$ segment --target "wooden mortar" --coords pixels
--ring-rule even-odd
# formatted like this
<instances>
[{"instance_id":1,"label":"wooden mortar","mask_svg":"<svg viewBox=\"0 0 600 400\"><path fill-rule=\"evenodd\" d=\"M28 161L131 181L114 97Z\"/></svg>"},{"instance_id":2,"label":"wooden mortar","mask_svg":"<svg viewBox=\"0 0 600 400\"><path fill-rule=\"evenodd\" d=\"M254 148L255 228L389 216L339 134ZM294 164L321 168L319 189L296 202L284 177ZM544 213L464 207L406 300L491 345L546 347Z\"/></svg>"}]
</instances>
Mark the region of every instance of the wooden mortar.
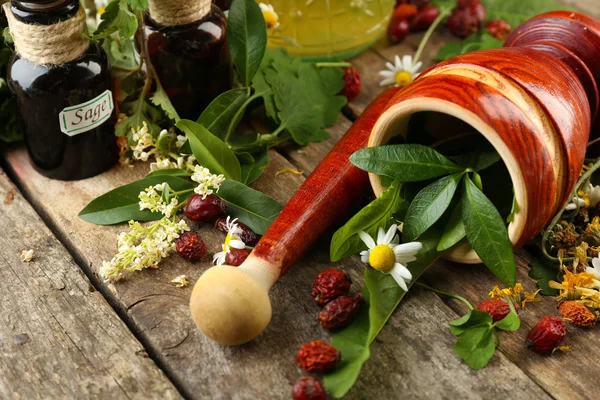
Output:
<instances>
[{"instance_id":1,"label":"wooden mortar","mask_svg":"<svg viewBox=\"0 0 600 400\"><path fill-rule=\"evenodd\" d=\"M513 32L506 42L505 48L467 53L434 66L421 75L416 82L394 96L374 128L369 139L369 147L387 144L396 135L406 135L409 121L416 112L427 113L428 124L451 136L456 133L447 122L448 116L467 124L486 138L500 155L510 174L519 208L508 228L509 236L514 247L518 248L536 236L550 220L567 202L581 171L584 160L591 124L598 111L598 84L600 80L600 23L582 14L560 11L540 15L527 22ZM467 243L448 250L444 255L446 259L463 263L482 263L479 258ZM377 197L383 193L380 175L370 174L371 183Z\"/></svg>"}]
</instances>

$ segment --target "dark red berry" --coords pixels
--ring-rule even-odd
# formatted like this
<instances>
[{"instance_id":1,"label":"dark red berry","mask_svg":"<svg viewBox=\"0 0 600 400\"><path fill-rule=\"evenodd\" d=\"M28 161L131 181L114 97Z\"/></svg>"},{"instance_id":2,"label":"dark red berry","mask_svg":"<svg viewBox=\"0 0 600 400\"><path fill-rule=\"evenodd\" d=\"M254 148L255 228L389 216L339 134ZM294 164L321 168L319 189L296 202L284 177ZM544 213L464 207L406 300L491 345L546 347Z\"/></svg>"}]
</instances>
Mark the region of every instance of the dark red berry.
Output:
<instances>
[{"instance_id":1,"label":"dark red berry","mask_svg":"<svg viewBox=\"0 0 600 400\"><path fill-rule=\"evenodd\" d=\"M394 8L396 8L400 5L404 4L408 4L412 1L408 0L396 0L396 3Z\"/></svg>"},{"instance_id":2,"label":"dark red berry","mask_svg":"<svg viewBox=\"0 0 600 400\"><path fill-rule=\"evenodd\" d=\"M413 0L410 2L414 5L420 10L429 5L430 1L431 0Z\"/></svg>"},{"instance_id":3,"label":"dark red berry","mask_svg":"<svg viewBox=\"0 0 600 400\"><path fill-rule=\"evenodd\" d=\"M486 312L490 314L494 322L500 321L506 317L510 312L510 306L506 301L498 299L494 299L481 302L477 308L478 311Z\"/></svg>"},{"instance_id":4,"label":"dark red berry","mask_svg":"<svg viewBox=\"0 0 600 400\"><path fill-rule=\"evenodd\" d=\"M345 84L344 89L342 94L350 101L357 97L360 92L362 85L360 75L356 68L350 66L345 69L343 77Z\"/></svg>"},{"instance_id":5,"label":"dark red berry","mask_svg":"<svg viewBox=\"0 0 600 400\"><path fill-rule=\"evenodd\" d=\"M392 18L388 26L387 33L388 40L391 44L395 44L399 43L404 40L410 31L410 23L406 20L400 20Z\"/></svg>"},{"instance_id":6,"label":"dark red berry","mask_svg":"<svg viewBox=\"0 0 600 400\"><path fill-rule=\"evenodd\" d=\"M292 391L293 400L326 400L326 396L322 386L319 380L314 377L310 376L304 376L299 379L294 385Z\"/></svg>"},{"instance_id":7,"label":"dark red berry","mask_svg":"<svg viewBox=\"0 0 600 400\"><path fill-rule=\"evenodd\" d=\"M455 9L448 19L448 27L451 33L460 38L464 38L478 31L483 23L486 15L485 8L479 0L459 0L457 9Z\"/></svg>"},{"instance_id":8,"label":"dark red berry","mask_svg":"<svg viewBox=\"0 0 600 400\"><path fill-rule=\"evenodd\" d=\"M330 302L322 309L318 315L318 321L324 329L333 330L342 328L348 325L353 321L357 314L363 301L363 296L359 293L352 297L346 296L340 297Z\"/></svg>"},{"instance_id":9,"label":"dark red berry","mask_svg":"<svg viewBox=\"0 0 600 400\"><path fill-rule=\"evenodd\" d=\"M526 342L527 347L538 353L546 353L553 350L555 348L562 342L566 335L566 326L561 318L554 316L544 316L531 330L527 335Z\"/></svg>"},{"instance_id":10,"label":"dark red berry","mask_svg":"<svg viewBox=\"0 0 600 400\"><path fill-rule=\"evenodd\" d=\"M246 259L249 256L250 252L248 249L242 249L230 248L228 253L226 255L225 262L227 265L236 267L241 265Z\"/></svg>"},{"instance_id":11,"label":"dark red berry","mask_svg":"<svg viewBox=\"0 0 600 400\"><path fill-rule=\"evenodd\" d=\"M501 20L492 20L486 24L486 28L490 35L500 40L504 40L508 37L512 30L511 26L505 21Z\"/></svg>"},{"instance_id":12,"label":"dark red berry","mask_svg":"<svg viewBox=\"0 0 600 400\"><path fill-rule=\"evenodd\" d=\"M242 233L238 232L237 234L240 239L248 246L253 247L259 242L260 236L255 233L252 229L248 228L248 225L244 224L239 221L235 221L235 222ZM227 220L224 218L219 218L215 224L215 227L219 230L224 233L229 233L227 229Z\"/></svg>"},{"instance_id":13,"label":"dark red berry","mask_svg":"<svg viewBox=\"0 0 600 400\"><path fill-rule=\"evenodd\" d=\"M433 6L426 6L417 13L411 21L410 26L411 31L416 31L427 30L439 16L439 11L437 7Z\"/></svg>"},{"instance_id":14,"label":"dark red berry","mask_svg":"<svg viewBox=\"0 0 600 400\"><path fill-rule=\"evenodd\" d=\"M191 261L197 261L201 259L206 253L206 247L200 235L194 232L186 232L181 235L175 242L177 252L180 256L186 260Z\"/></svg>"},{"instance_id":15,"label":"dark red berry","mask_svg":"<svg viewBox=\"0 0 600 400\"><path fill-rule=\"evenodd\" d=\"M297 363L299 367L308 372L320 374L325 374L335 369L339 359L339 352L332 346L320 340L315 340L303 345L298 352Z\"/></svg>"},{"instance_id":16,"label":"dark red berry","mask_svg":"<svg viewBox=\"0 0 600 400\"><path fill-rule=\"evenodd\" d=\"M198 194L193 194L187 201L184 208L184 215L192 221L212 223L225 214L227 207L226 203L217 196L212 194L204 197Z\"/></svg>"},{"instance_id":17,"label":"dark red berry","mask_svg":"<svg viewBox=\"0 0 600 400\"><path fill-rule=\"evenodd\" d=\"M403 4L398 6L397 6L392 15L392 19L403 20L409 20L415 16L418 12L417 6L410 4Z\"/></svg>"},{"instance_id":18,"label":"dark red berry","mask_svg":"<svg viewBox=\"0 0 600 400\"><path fill-rule=\"evenodd\" d=\"M318 274L313 283L313 286L311 291L311 295L316 303L317 304L322 307L329 302L338 297L347 295L350 289L352 282L345 272L335 269L328 269Z\"/></svg>"}]
</instances>

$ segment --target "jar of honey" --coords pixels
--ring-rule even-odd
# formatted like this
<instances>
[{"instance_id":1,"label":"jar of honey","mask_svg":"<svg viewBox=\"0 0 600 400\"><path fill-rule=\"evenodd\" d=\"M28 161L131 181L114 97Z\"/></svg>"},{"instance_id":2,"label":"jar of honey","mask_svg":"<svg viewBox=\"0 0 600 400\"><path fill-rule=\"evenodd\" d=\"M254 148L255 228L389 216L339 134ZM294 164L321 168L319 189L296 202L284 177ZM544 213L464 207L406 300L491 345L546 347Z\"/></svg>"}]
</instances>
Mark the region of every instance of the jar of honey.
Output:
<instances>
[{"instance_id":1,"label":"jar of honey","mask_svg":"<svg viewBox=\"0 0 600 400\"><path fill-rule=\"evenodd\" d=\"M269 47L285 47L291 54L314 60L336 60L349 58L367 49L385 32L389 19L393 12L395 0L268 0L279 17L279 26L269 30Z\"/></svg>"}]
</instances>

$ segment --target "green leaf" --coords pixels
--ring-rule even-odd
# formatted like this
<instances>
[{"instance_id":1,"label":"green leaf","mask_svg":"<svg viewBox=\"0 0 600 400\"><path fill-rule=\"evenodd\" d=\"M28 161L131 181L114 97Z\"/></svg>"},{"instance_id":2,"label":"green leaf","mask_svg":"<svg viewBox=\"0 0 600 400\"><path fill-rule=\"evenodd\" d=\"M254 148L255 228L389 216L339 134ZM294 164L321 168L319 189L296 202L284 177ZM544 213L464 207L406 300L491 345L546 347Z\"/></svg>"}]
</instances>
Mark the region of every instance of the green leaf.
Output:
<instances>
[{"instance_id":1,"label":"green leaf","mask_svg":"<svg viewBox=\"0 0 600 400\"><path fill-rule=\"evenodd\" d=\"M142 221L151 221L160 219L164 216L159 213L153 213L147 210L140 211L138 194L147 188L164 182L168 184L172 191L189 191L186 193L178 196L179 202L182 203L193 194L193 189L195 185L188 181L177 177L162 175L145 178L120 187L108 192L92 201L79 213L79 217L84 220L99 225L111 225L131 220Z\"/></svg>"},{"instance_id":2,"label":"green leaf","mask_svg":"<svg viewBox=\"0 0 600 400\"><path fill-rule=\"evenodd\" d=\"M507 222L509 223L514 221L515 215L515 214L519 212L519 205L517 200L516 195L513 194L513 198L511 209L511 210L509 214L506 219ZM514 193L514 187L513 189L513 193Z\"/></svg>"},{"instance_id":3,"label":"green leaf","mask_svg":"<svg viewBox=\"0 0 600 400\"><path fill-rule=\"evenodd\" d=\"M554 289L549 286L549 281L553 280L557 280L560 268L558 264L550 261L544 258L540 249L536 246L527 246L526 249L528 253L532 255L529 265L530 268L529 273L529 277L536 280L538 289L541 289L541 294L547 296L557 296L560 292L556 289Z\"/></svg>"},{"instance_id":4,"label":"green leaf","mask_svg":"<svg viewBox=\"0 0 600 400\"><path fill-rule=\"evenodd\" d=\"M335 398L341 398L350 390L358 378L362 366L370 358L370 346L386 323L406 293L396 283L390 275L365 269L365 287L362 292L369 307L362 307L357 317L350 326L341 331L332 333L333 344L343 355L341 363L334 372L324 377L324 383L328 392ZM416 256L417 260L409 264L408 268L414 276L409 288L435 259L441 254L435 250L440 237L440 232L433 227L421 237L422 249Z\"/></svg>"},{"instance_id":5,"label":"green leaf","mask_svg":"<svg viewBox=\"0 0 600 400\"><path fill-rule=\"evenodd\" d=\"M172 104L169 98L164 90L157 77L155 77L155 82L157 87L150 99L153 104L161 108L171 120L175 121L179 121L180 117Z\"/></svg>"},{"instance_id":6,"label":"green leaf","mask_svg":"<svg viewBox=\"0 0 600 400\"><path fill-rule=\"evenodd\" d=\"M401 144L397 145L388 145L369 148L357 151L350 157L350 161L356 166L366 171L391 177L401 182L418 182L463 171L463 169L458 166L453 162L434 150L426 146L411 144Z\"/></svg>"},{"instance_id":7,"label":"green leaf","mask_svg":"<svg viewBox=\"0 0 600 400\"><path fill-rule=\"evenodd\" d=\"M138 62L136 58L136 53L133 40L121 40L120 38L110 36L105 38L102 46L109 58L111 69L122 69L128 71L135 71L138 67Z\"/></svg>"},{"instance_id":8,"label":"green leaf","mask_svg":"<svg viewBox=\"0 0 600 400\"><path fill-rule=\"evenodd\" d=\"M513 303L509 301L509 305L511 310L507 316L501 320L496 322L493 326L497 327L497 328L505 331L509 331L513 332L518 330L521 324L519 317L514 307Z\"/></svg>"},{"instance_id":9,"label":"green leaf","mask_svg":"<svg viewBox=\"0 0 600 400\"><path fill-rule=\"evenodd\" d=\"M471 368L477 370L485 367L495 352L496 346L493 334L494 330L489 326L474 326L463 333L459 338L454 348L455 353L459 355Z\"/></svg>"},{"instance_id":10,"label":"green leaf","mask_svg":"<svg viewBox=\"0 0 600 400\"><path fill-rule=\"evenodd\" d=\"M527 20L535 16L549 11L562 10L572 10L572 8L564 5L552 0L528 0L525 7L522 0L480 0L486 9L486 19L489 20L501 19L509 23L514 30L521 24Z\"/></svg>"},{"instance_id":11,"label":"green leaf","mask_svg":"<svg viewBox=\"0 0 600 400\"><path fill-rule=\"evenodd\" d=\"M228 133L235 129L239 123L239 119L244 115L240 111L245 103L249 96L247 88L236 88L219 95L216 99L211 102L198 119L197 122L216 136L223 140L228 136Z\"/></svg>"},{"instance_id":12,"label":"green leaf","mask_svg":"<svg viewBox=\"0 0 600 400\"><path fill-rule=\"evenodd\" d=\"M239 161L232 150L222 141L211 133L203 126L193 121L187 120L181 120L176 123L177 127L185 133L191 146L192 152L198 163L209 169L213 174L222 174L228 179L232 179L237 181L241 181L241 169Z\"/></svg>"},{"instance_id":13,"label":"green leaf","mask_svg":"<svg viewBox=\"0 0 600 400\"><path fill-rule=\"evenodd\" d=\"M402 185L395 181L382 195L360 211L333 235L330 247L330 257L332 262L336 262L345 257L358 253L367 248L358 235L360 231L364 231L370 235L376 237L379 227L386 229L394 223L392 216L399 208L404 201L400 195Z\"/></svg>"},{"instance_id":14,"label":"green leaf","mask_svg":"<svg viewBox=\"0 0 600 400\"><path fill-rule=\"evenodd\" d=\"M278 202L261 192L255 190L241 183L229 180L226 180L219 189L218 196L228 203L228 214L233 218L237 218L253 230L256 234L263 235L271 224L279 214L282 208Z\"/></svg>"},{"instance_id":15,"label":"green leaf","mask_svg":"<svg viewBox=\"0 0 600 400\"><path fill-rule=\"evenodd\" d=\"M437 181L429 185L419 192L410 204L403 227L403 238L405 242L410 242L415 240L438 220L442 216L449 206L453 198L457 188L463 176L463 172L444 177Z\"/></svg>"},{"instance_id":16,"label":"green leaf","mask_svg":"<svg viewBox=\"0 0 600 400\"><path fill-rule=\"evenodd\" d=\"M493 322L491 315L489 313L476 310L472 310L467 314L449 323L451 332L456 336L459 336L469 329L475 326L485 326L490 327Z\"/></svg>"},{"instance_id":17,"label":"green leaf","mask_svg":"<svg viewBox=\"0 0 600 400\"><path fill-rule=\"evenodd\" d=\"M97 29L91 37L92 40L99 40L108 37L117 31L122 40L130 39L136 33L138 26L138 21L136 16L131 10L127 0L116 0L109 3L101 17L101 22ZM136 8L141 7L142 3L138 1L134 3Z\"/></svg>"},{"instance_id":18,"label":"green leaf","mask_svg":"<svg viewBox=\"0 0 600 400\"><path fill-rule=\"evenodd\" d=\"M451 212L450 217L445 227L440 241L437 248L438 251L444 251L454 246L466 236L464 224L462 218L462 214L461 205L459 201L454 207Z\"/></svg>"},{"instance_id":19,"label":"green leaf","mask_svg":"<svg viewBox=\"0 0 600 400\"><path fill-rule=\"evenodd\" d=\"M461 43L450 43L440 48L438 54L434 60L437 61L443 61L459 55L478 50L497 48L502 47L503 41L495 38L488 33L482 30L477 33L470 36Z\"/></svg>"},{"instance_id":20,"label":"green leaf","mask_svg":"<svg viewBox=\"0 0 600 400\"><path fill-rule=\"evenodd\" d=\"M493 165L497 162L501 160L500 155L496 152L481 152L477 151L457 156L450 157L457 165L465 169L470 168L476 171L480 171L485 169Z\"/></svg>"},{"instance_id":21,"label":"green leaf","mask_svg":"<svg viewBox=\"0 0 600 400\"><path fill-rule=\"evenodd\" d=\"M487 267L507 286L514 286L516 282L516 266L511 244L504 221L494 206L489 200L476 186L467 175L464 180L464 185L462 205L462 214L467 238L472 247Z\"/></svg>"},{"instance_id":22,"label":"green leaf","mask_svg":"<svg viewBox=\"0 0 600 400\"><path fill-rule=\"evenodd\" d=\"M146 178L150 177L161 176L170 176L183 177L187 177L191 176L190 172L186 170L182 169L162 169L160 170L152 171L146 175Z\"/></svg>"},{"instance_id":23,"label":"green leaf","mask_svg":"<svg viewBox=\"0 0 600 400\"><path fill-rule=\"evenodd\" d=\"M249 185L255 181L263 174L265 169L269 163L269 158L267 149L264 152L258 153L251 163L241 164L242 178L242 182Z\"/></svg>"},{"instance_id":24,"label":"green leaf","mask_svg":"<svg viewBox=\"0 0 600 400\"><path fill-rule=\"evenodd\" d=\"M253 0L234 0L228 13L227 35L230 52L234 63L244 85L249 86L260 66L266 49L267 37L266 24L261 10L257 3Z\"/></svg>"}]
</instances>

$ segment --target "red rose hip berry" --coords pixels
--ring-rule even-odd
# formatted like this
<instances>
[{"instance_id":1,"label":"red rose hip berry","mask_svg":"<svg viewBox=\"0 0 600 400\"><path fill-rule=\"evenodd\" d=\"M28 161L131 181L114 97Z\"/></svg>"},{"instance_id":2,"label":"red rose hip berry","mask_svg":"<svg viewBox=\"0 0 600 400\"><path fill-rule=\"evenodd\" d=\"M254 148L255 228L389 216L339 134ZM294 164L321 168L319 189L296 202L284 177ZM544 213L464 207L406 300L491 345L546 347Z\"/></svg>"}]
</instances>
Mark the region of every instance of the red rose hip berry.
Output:
<instances>
[{"instance_id":1,"label":"red rose hip berry","mask_svg":"<svg viewBox=\"0 0 600 400\"><path fill-rule=\"evenodd\" d=\"M310 376L302 376L294 385L292 391L292 395L294 400L326 400L327 398L324 391L320 381L314 377Z\"/></svg>"},{"instance_id":2,"label":"red rose hip berry","mask_svg":"<svg viewBox=\"0 0 600 400\"><path fill-rule=\"evenodd\" d=\"M544 316L531 330L527 335L526 342L527 347L538 353L546 353L553 350L555 348L562 342L566 335L566 326L561 318L556 316Z\"/></svg>"},{"instance_id":3,"label":"red rose hip berry","mask_svg":"<svg viewBox=\"0 0 600 400\"><path fill-rule=\"evenodd\" d=\"M241 265L246 259L250 255L250 251L246 249L242 249L230 248L228 253L226 255L225 261L226 265L232 266L236 267Z\"/></svg>"},{"instance_id":4,"label":"red rose hip berry","mask_svg":"<svg viewBox=\"0 0 600 400\"><path fill-rule=\"evenodd\" d=\"M388 40L391 44L395 44L399 43L405 39L408 35L410 31L410 25L408 21L404 19L399 20L399 19L392 18L388 26L387 33Z\"/></svg>"},{"instance_id":5,"label":"red rose hip berry","mask_svg":"<svg viewBox=\"0 0 600 400\"><path fill-rule=\"evenodd\" d=\"M465 38L470 35L476 33L485 19L486 12L484 7L479 0L459 0L457 9L455 9L448 19L447 24L451 33L460 38Z\"/></svg>"},{"instance_id":6,"label":"red rose hip berry","mask_svg":"<svg viewBox=\"0 0 600 400\"><path fill-rule=\"evenodd\" d=\"M510 312L510 308L509 304L505 301L498 299L494 299L492 300L487 300L482 302L478 305L477 310L488 313L492 316L493 322L499 321L505 318Z\"/></svg>"},{"instance_id":7,"label":"red rose hip berry","mask_svg":"<svg viewBox=\"0 0 600 400\"><path fill-rule=\"evenodd\" d=\"M339 359L339 352L332 346L320 340L315 340L303 345L298 352L297 361L297 365L302 369L310 373L325 374L335 369Z\"/></svg>"},{"instance_id":8,"label":"red rose hip berry","mask_svg":"<svg viewBox=\"0 0 600 400\"><path fill-rule=\"evenodd\" d=\"M345 272L335 269L328 269L318 274L313 283L311 294L316 304L322 307L332 300L338 297L347 295L350 289L352 282Z\"/></svg>"},{"instance_id":9,"label":"red rose hip berry","mask_svg":"<svg viewBox=\"0 0 600 400\"><path fill-rule=\"evenodd\" d=\"M226 203L217 196L212 194L204 197L198 194L193 194L187 201L184 207L184 213L186 217L193 221L200 222L212 223L225 214L227 207Z\"/></svg>"},{"instance_id":10,"label":"red rose hip berry","mask_svg":"<svg viewBox=\"0 0 600 400\"><path fill-rule=\"evenodd\" d=\"M415 15L410 24L411 31L418 31L427 30L439 16L439 11L437 7L433 6L425 6Z\"/></svg>"},{"instance_id":11,"label":"red rose hip berry","mask_svg":"<svg viewBox=\"0 0 600 400\"><path fill-rule=\"evenodd\" d=\"M505 21L501 20L492 20L486 24L486 28L490 35L500 40L504 40L508 37L512 30L511 26Z\"/></svg>"},{"instance_id":12,"label":"red rose hip berry","mask_svg":"<svg viewBox=\"0 0 600 400\"><path fill-rule=\"evenodd\" d=\"M197 261L201 259L206 253L206 248L205 244L199 234L192 232L186 232L181 235L175 242L177 252L180 256L186 260L191 261Z\"/></svg>"},{"instance_id":13,"label":"red rose hip berry","mask_svg":"<svg viewBox=\"0 0 600 400\"><path fill-rule=\"evenodd\" d=\"M343 77L345 84L342 94L350 101L357 97L360 92L362 84L360 75L357 69L351 66L345 69Z\"/></svg>"},{"instance_id":14,"label":"red rose hip berry","mask_svg":"<svg viewBox=\"0 0 600 400\"><path fill-rule=\"evenodd\" d=\"M359 293L352 297L346 296L340 297L330 302L322 309L318 315L318 321L323 328L330 330L336 330L344 327L348 325L353 321L357 314L363 301L363 296Z\"/></svg>"},{"instance_id":15,"label":"red rose hip berry","mask_svg":"<svg viewBox=\"0 0 600 400\"><path fill-rule=\"evenodd\" d=\"M238 237L248 246L253 247L259 242L260 236L253 231L246 225L238 221L234 222L236 223L241 232L242 233L238 233ZM224 218L220 218L215 222L215 227L222 232L228 234L227 224L227 220Z\"/></svg>"}]
</instances>

